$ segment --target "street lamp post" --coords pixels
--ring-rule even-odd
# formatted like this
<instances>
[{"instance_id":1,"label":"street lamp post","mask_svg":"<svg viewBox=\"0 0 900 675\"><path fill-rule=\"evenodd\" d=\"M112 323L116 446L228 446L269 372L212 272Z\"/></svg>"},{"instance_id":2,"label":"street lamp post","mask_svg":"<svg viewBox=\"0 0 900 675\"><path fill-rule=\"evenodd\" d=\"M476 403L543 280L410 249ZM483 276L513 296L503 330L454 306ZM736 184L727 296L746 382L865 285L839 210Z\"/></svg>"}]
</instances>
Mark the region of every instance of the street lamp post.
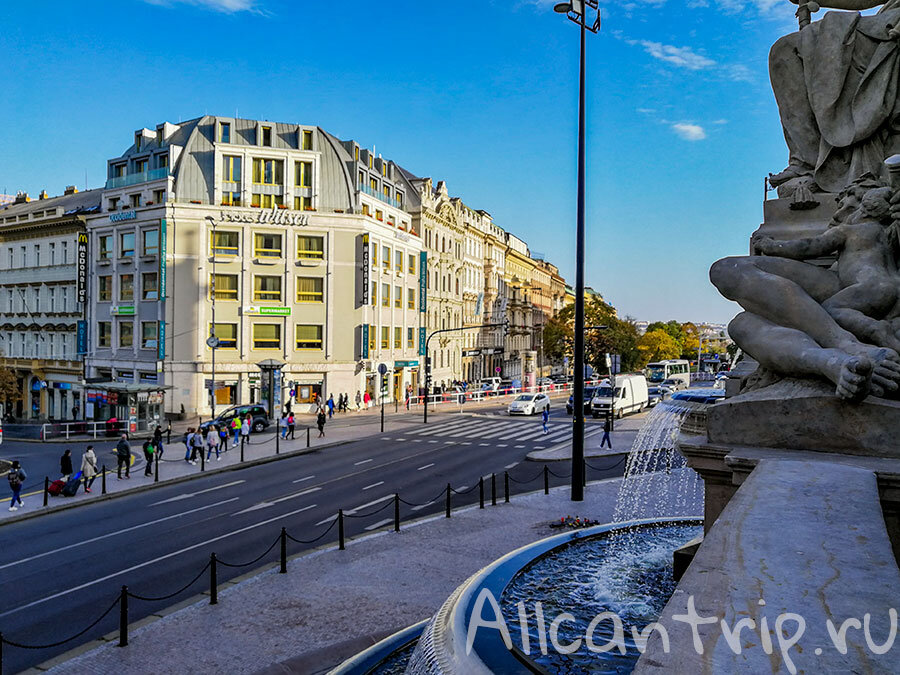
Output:
<instances>
[{"instance_id":1,"label":"street lamp post","mask_svg":"<svg viewBox=\"0 0 900 675\"><path fill-rule=\"evenodd\" d=\"M574 0L555 4L554 11L565 15L580 26L579 108L578 137L578 175L576 241L576 267L574 351L576 377L573 398L576 403L583 401L584 385L584 267L585 245L585 162L585 46L586 32L598 33L600 26L600 16L597 0ZM583 405L575 405L573 413L572 468L571 501L584 501L584 431L585 423ZM589 7L596 12L596 19L591 25L587 24L586 12Z\"/></svg>"},{"instance_id":2,"label":"street lamp post","mask_svg":"<svg viewBox=\"0 0 900 675\"><path fill-rule=\"evenodd\" d=\"M215 420L216 394L216 388L215 384L216 372L215 360L216 356L216 350L219 345L219 340L215 334L216 316L216 255L215 242L216 222L213 217L207 215L206 219L209 223L211 228L211 243L210 250L212 257L212 272L210 284L211 298L211 310L212 320L208 337L206 341L212 352L211 362L212 372L210 392L211 420Z\"/></svg>"}]
</instances>

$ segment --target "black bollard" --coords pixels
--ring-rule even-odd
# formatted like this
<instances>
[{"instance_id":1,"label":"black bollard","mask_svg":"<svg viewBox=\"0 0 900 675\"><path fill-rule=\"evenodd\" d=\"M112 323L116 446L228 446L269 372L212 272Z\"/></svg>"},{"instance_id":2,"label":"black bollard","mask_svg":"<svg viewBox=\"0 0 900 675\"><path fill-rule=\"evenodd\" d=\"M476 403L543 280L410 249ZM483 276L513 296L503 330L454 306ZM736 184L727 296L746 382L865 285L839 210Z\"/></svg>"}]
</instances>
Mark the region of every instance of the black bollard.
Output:
<instances>
[{"instance_id":1,"label":"black bollard","mask_svg":"<svg viewBox=\"0 0 900 675\"><path fill-rule=\"evenodd\" d=\"M394 500L394 532L400 532L400 502L399 493L395 493Z\"/></svg>"},{"instance_id":2,"label":"black bollard","mask_svg":"<svg viewBox=\"0 0 900 675\"><path fill-rule=\"evenodd\" d=\"M242 433L241 437L240 452L240 460L242 464L244 461L244 445L245 437Z\"/></svg>"},{"instance_id":3,"label":"black bollard","mask_svg":"<svg viewBox=\"0 0 900 675\"><path fill-rule=\"evenodd\" d=\"M586 488L587 480L586 476L587 472L587 467L586 460L583 460L582 467L582 486Z\"/></svg>"},{"instance_id":4,"label":"black bollard","mask_svg":"<svg viewBox=\"0 0 900 675\"><path fill-rule=\"evenodd\" d=\"M338 517L339 543L339 550L345 550L344 520L343 510L339 508Z\"/></svg>"},{"instance_id":5,"label":"black bollard","mask_svg":"<svg viewBox=\"0 0 900 675\"><path fill-rule=\"evenodd\" d=\"M306 447L309 448L310 446L310 428L311 427L307 426L306 431Z\"/></svg>"},{"instance_id":6,"label":"black bollard","mask_svg":"<svg viewBox=\"0 0 900 675\"><path fill-rule=\"evenodd\" d=\"M504 499L505 503L510 503L510 496L509 491L510 481L508 471L506 471L504 478Z\"/></svg>"},{"instance_id":7,"label":"black bollard","mask_svg":"<svg viewBox=\"0 0 900 675\"><path fill-rule=\"evenodd\" d=\"M485 509L484 498L484 479L482 476L479 480L479 509Z\"/></svg>"},{"instance_id":8,"label":"black bollard","mask_svg":"<svg viewBox=\"0 0 900 675\"><path fill-rule=\"evenodd\" d=\"M446 490L446 496L445 515L446 519L451 517L451 486L448 482Z\"/></svg>"},{"instance_id":9,"label":"black bollard","mask_svg":"<svg viewBox=\"0 0 900 675\"><path fill-rule=\"evenodd\" d=\"M287 537L286 528L282 527L280 535L280 573L285 574L287 571Z\"/></svg>"},{"instance_id":10,"label":"black bollard","mask_svg":"<svg viewBox=\"0 0 900 675\"><path fill-rule=\"evenodd\" d=\"M105 463L101 468L102 493L103 494L107 494L106 475Z\"/></svg>"},{"instance_id":11,"label":"black bollard","mask_svg":"<svg viewBox=\"0 0 900 675\"><path fill-rule=\"evenodd\" d=\"M276 443L275 448L276 454L277 456L280 452L280 433L278 428L276 427L275 437Z\"/></svg>"},{"instance_id":12,"label":"black bollard","mask_svg":"<svg viewBox=\"0 0 900 675\"><path fill-rule=\"evenodd\" d=\"M205 471L205 463L206 455L205 448L201 447L201 471Z\"/></svg>"},{"instance_id":13,"label":"black bollard","mask_svg":"<svg viewBox=\"0 0 900 675\"><path fill-rule=\"evenodd\" d=\"M492 506L496 506L497 504L496 475L496 474L492 472L491 477L491 502Z\"/></svg>"},{"instance_id":14,"label":"black bollard","mask_svg":"<svg viewBox=\"0 0 900 675\"><path fill-rule=\"evenodd\" d=\"M48 506L49 488L49 477L45 477L44 489L43 500L43 505L44 507Z\"/></svg>"},{"instance_id":15,"label":"black bollard","mask_svg":"<svg viewBox=\"0 0 900 675\"><path fill-rule=\"evenodd\" d=\"M545 495L549 495L549 469L546 464L543 469L544 487L544 491Z\"/></svg>"},{"instance_id":16,"label":"black bollard","mask_svg":"<svg viewBox=\"0 0 900 675\"><path fill-rule=\"evenodd\" d=\"M211 553L210 558L210 605L214 605L217 604L217 560L215 553Z\"/></svg>"},{"instance_id":17,"label":"black bollard","mask_svg":"<svg viewBox=\"0 0 900 675\"><path fill-rule=\"evenodd\" d=\"M120 604L119 637L119 646L124 647L128 645L128 594L127 585L121 586Z\"/></svg>"},{"instance_id":18,"label":"black bollard","mask_svg":"<svg viewBox=\"0 0 900 675\"><path fill-rule=\"evenodd\" d=\"M157 483L159 482L159 462L160 460L158 450L154 457L155 458L154 475L154 482Z\"/></svg>"}]
</instances>

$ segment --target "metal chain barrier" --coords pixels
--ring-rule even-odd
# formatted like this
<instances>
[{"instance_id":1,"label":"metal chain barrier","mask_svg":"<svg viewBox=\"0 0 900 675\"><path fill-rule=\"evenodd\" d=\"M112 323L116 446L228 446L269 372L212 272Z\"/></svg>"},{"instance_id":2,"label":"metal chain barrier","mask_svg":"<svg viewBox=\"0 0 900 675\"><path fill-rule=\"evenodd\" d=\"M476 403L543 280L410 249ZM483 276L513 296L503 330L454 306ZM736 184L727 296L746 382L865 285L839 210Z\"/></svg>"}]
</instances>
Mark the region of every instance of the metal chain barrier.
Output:
<instances>
[{"instance_id":1,"label":"metal chain barrier","mask_svg":"<svg viewBox=\"0 0 900 675\"><path fill-rule=\"evenodd\" d=\"M465 490L461 491L455 489L451 487L451 490L454 494L461 495L469 494L479 487L478 482L476 484L469 488Z\"/></svg>"},{"instance_id":2,"label":"metal chain barrier","mask_svg":"<svg viewBox=\"0 0 900 675\"><path fill-rule=\"evenodd\" d=\"M375 510L365 514L349 514L348 512L344 512L344 516L348 518L365 518L376 514L381 512L386 508L393 505L393 501L387 500L383 506Z\"/></svg>"},{"instance_id":3,"label":"metal chain barrier","mask_svg":"<svg viewBox=\"0 0 900 675\"><path fill-rule=\"evenodd\" d=\"M197 582L208 569L211 563L208 562L200 572L190 582L171 594L156 597L152 596L142 596L128 591L129 596L138 600L154 602L165 600L175 597L186 590L192 585Z\"/></svg>"},{"instance_id":4,"label":"metal chain barrier","mask_svg":"<svg viewBox=\"0 0 900 675\"><path fill-rule=\"evenodd\" d=\"M80 637L99 624L120 602L121 596L117 595L116 599L108 609L94 622L78 633L66 639L51 644L43 645L30 645L14 642L4 637L0 636L0 647L4 644L23 649L35 650L52 648L57 647Z\"/></svg>"},{"instance_id":5,"label":"metal chain barrier","mask_svg":"<svg viewBox=\"0 0 900 675\"><path fill-rule=\"evenodd\" d=\"M322 532L319 536L313 539L309 540L302 540L294 538L290 534L286 534L287 538L296 543L301 544L309 544L317 542L323 538L334 528L337 523L337 517L336 517L331 523L326 530Z\"/></svg>"},{"instance_id":6,"label":"metal chain barrier","mask_svg":"<svg viewBox=\"0 0 900 675\"><path fill-rule=\"evenodd\" d=\"M555 477L560 478L570 478L573 474L570 472L566 474L559 474L555 472L551 469L548 469L549 473Z\"/></svg>"},{"instance_id":7,"label":"metal chain barrier","mask_svg":"<svg viewBox=\"0 0 900 675\"><path fill-rule=\"evenodd\" d=\"M217 563L226 566L224 567L236 568L245 567L257 563L270 553L275 546L280 543L280 535L266 551L252 561L241 564L231 564L217 558Z\"/></svg>"},{"instance_id":8,"label":"metal chain barrier","mask_svg":"<svg viewBox=\"0 0 900 675\"><path fill-rule=\"evenodd\" d=\"M411 507L421 507L429 505L434 503L445 495L447 489L443 489L438 493L436 494L434 498L426 502L421 504L407 501L402 498L403 497L399 498L399 501L404 504Z\"/></svg>"},{"instance_id":9,"label":"metal chain barrier","mask_svg":"<svg viewBox=\"0 0 900 675\"><path fill-rule=\"evenodd\" d=\"M624 454L621 459L607 467L595 467L585 460L585 465L590 468L597 471L606 471L615 468L624 462L625 462L628 456Z\"/></svg>"},{"instance_id":10,"label":"metal chain barrier","mask_svg":"<svg viewBox=\"0 0 900 675\"><path fill-rule=\"evenodd\" d=\"M521 481L514 478L513 476L509 475L509 480L517 484L522 484L522 485L530 483L540 478L543 474L543 468L532 478L527 480Z\"/></svg>"}]
</instances>

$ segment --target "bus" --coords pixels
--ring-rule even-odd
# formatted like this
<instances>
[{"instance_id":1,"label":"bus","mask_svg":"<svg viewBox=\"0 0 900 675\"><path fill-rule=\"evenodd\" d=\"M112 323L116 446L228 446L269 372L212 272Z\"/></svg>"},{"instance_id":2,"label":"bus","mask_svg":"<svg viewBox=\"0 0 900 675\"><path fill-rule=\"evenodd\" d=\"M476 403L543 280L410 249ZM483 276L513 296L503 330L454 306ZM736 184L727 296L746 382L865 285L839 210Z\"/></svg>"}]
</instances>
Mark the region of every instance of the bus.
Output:
<instances>
[{"instance_id":1,"label":"bus","mask_svg":"<svg viewBox=\"0 0 900 675\"><path fill-rule=\"evenodd\" d=\"M668 379L675 379L683 381L685 386L689 387L691 383L690 365L689 361L681 359L671 359L647 364L645 371L647 381L651 384L659 384Z\"/></svg>"}]
</instances>

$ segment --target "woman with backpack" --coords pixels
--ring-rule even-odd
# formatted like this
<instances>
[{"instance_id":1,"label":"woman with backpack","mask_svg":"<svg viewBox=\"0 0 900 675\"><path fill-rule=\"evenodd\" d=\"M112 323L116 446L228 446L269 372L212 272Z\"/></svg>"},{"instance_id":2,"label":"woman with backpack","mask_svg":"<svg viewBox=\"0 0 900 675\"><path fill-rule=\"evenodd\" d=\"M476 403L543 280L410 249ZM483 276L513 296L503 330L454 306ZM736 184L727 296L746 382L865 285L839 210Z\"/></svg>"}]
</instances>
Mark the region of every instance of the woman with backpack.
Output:
<instances>
[{"instance_id":1,"label":"woman with backpack","mask_svg":"<svg viewBox=\"0 0 900 675\"><path fill-rule=\"evenodd\" d=\"M23 469L21 468L18 460L14 460L7 476L12 495L9 510L13 512L23 505L20 495L23 483L27 476Z\"/></svg>"},{"instance_id":2,"label":"woman with backpack","mask_svg":"<svg viewBox=\"0 0 900 675\"><path fill-rule=\"evenodd\" d=\"M325 436L324 429L327 419L325 412L323 408L319 408L317 416L317 425L319 430L319 434L318 438L321 438Z\"/></svg>"}]
</instances>

